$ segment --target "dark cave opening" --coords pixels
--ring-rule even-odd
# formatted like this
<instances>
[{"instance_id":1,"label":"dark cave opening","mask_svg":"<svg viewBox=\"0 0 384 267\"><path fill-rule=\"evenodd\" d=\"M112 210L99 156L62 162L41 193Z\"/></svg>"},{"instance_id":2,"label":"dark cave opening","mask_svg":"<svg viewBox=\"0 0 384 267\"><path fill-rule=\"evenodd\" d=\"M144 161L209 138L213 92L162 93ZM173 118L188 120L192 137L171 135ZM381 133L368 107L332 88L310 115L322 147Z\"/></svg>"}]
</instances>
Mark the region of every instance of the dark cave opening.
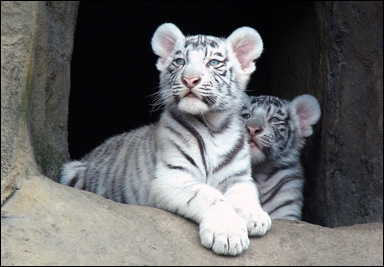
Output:
<instances>
[{"instance_id":1,"label":"dark cave opening","mask_svg":"<svg viewBox=\"0 0 384 267\"><path fill-rule=\"evenodd\" d=\"M159 79L159 73L155 66L157 58L153 52L150 43L153 33L159 25L165 22L171 22L177 25L185 35L204 34L226 37L239 27L250 26L258 31L264 41L264 52L257 62L257 69L252 75L248 88L252 95L270 94L292 98L298 94L298 89L292 89L289 94L289 88L299 88L299 75L292 75L289 62L295 55L287 58L284 49L286 42L302 42L290 37L297 27L312 19L314 6L312 1L264 1L252 3L245 1L133 1L122 2L114 1L103 2L83 1L79 6L71 65L71 87L68 124L68 140L71 159L78 159L100 144L108 137L157 121L160 111L152 111L152 94L157 90ZM306 210L312 211L313 207L303 209L303 220L314 222L310 215L306 214ZM313 188L304 195L309 195L317 189ZM298 36L295 32L291 36Z\"/></svg>"}]
</instances>

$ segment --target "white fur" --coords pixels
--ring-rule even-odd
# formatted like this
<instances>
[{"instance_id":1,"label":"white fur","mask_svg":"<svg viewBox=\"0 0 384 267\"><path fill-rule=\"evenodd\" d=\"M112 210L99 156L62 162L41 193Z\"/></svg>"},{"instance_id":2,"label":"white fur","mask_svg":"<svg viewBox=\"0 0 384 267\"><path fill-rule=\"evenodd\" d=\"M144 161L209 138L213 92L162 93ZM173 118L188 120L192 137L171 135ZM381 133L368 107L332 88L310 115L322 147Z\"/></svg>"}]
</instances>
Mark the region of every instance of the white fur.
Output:
<instances>
[{"instance_id":1,"label":"white fur","mask_svg":"<svg viewBox=\"0 0 384 267\"><path fill-rule=\"evenodd\" d=\"M155 104L165 107L157 123L110 138L78 162L67 164L61 183L75 184L75 187L93 192L119 202L152 206L172 212L193 220L199 224L199 234L202 245L221 255L238 255L249 247L249 236L262 236L271 228L271 218L260 207L257 188L251 176L250 156L248 147L245 140L242 121L237 115L241 107L241 95L247 84L249 77L255 68L253 60L260 56L262 49L262 42L256 31L247 27L238 29L227 39L210 36L185 36L174 24L165 23L156 30L152 39L152 47L155 54L159 56L156 66L160 72L160 87ZM85 166L82 172L78 172L76 166Z\"/></svg>"}]
</instances>

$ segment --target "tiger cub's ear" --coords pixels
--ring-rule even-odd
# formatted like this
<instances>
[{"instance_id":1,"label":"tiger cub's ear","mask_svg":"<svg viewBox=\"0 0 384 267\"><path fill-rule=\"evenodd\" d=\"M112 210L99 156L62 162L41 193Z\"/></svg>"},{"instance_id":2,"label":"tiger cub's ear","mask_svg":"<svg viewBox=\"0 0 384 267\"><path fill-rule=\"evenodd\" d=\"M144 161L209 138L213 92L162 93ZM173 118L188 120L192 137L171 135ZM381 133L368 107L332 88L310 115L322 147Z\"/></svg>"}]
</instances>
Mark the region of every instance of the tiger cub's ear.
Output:
<instances>
[{"instance_id":1,"label":"tiger cub's ear","mask_svg":"<svg viewBox=\"0 0 384 267\"><path fill-rule=\"evenodd\" d=\"M293 99L290 103L290 109L293 114L296 114L299 119L299 123L298 124L301 130L301 136L306 137L311 136L313 132L312 125L316 124L319 119L321 115L321 111L318 100L311 95L305 94L297 97Z\"/></svg>"},{"instance_id":2,"label":"tiger cub's ear","mask_svg":"<svg viewBox=\"0 0 384 267\"><path fill-rule=\"evenodd\" d=\"M185 37L178 27L171 23L164 23L158 27L153 36L151 42L152 48L154 52L159 58L156 67L162 72L165 68L165 64L168 58L171 54L174 49L177 42L185 39Z\"/></svg>"},{"instance_id":3,"label":"tiger cub's ear","mask_svg":"<svg viewBox=\"0 0 384 267\"><path fill-rule=\"evenodd\" d=\"M263 43L261 38L257 31L252 28L248 27L242 27L237 29L226 39L231 48L235 55L241 66L242 71L246 74L250 74L254 72L256 68L254 61L259 58L263 50Z\"/></svg>"},{"instance_id":4,"label":"tiger cub's ear","mask_svg":"<svg viewBox=\"0 0 384 267\"><path fill-rule=\"evenodd\" d=\"M239 82L239 89L244 90L250 78L250 75L256 70L256 66L254 60L260 57L263 50L263 43L261 38L257 31L252 28L248 27L242 27L235 30L226 40L228 48L232 50L234 59L239 62L239 66L235 70L237 74L237 78Z\"/></svg>"}]
</instances>

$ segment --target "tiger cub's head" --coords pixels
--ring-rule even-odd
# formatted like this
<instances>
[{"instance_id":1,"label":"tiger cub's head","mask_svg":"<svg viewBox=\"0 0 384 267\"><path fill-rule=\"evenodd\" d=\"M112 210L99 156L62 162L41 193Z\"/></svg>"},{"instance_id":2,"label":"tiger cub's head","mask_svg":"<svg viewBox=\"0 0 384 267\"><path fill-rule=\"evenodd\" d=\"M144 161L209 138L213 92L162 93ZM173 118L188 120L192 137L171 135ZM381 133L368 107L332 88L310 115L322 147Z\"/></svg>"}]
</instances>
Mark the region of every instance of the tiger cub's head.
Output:
<instances>
[{"instance_id":1,"label":"tiger cub's head","mask_svg":"<svg viewBox=\"0 0 384 267\"><path fill-rule=\"evenodd\" d=\"M177 26L171 23L166 23L159 26L155 32L151 42L154 53L159 57L156 65L160 73L160 88L154 105L177 109L188 114L203 114L207 112L219 112L231 109L239 110L241 106L241 94L246 86L251 75L256 68L254 61L261 55L263 48L263 42L256 30L248 27L237 28L228 38L222 38L206 35L184 36Z\"/></svg>"},{"instance_id":2,"label":"tiger cub's head","mask_svg":"<svg viewBox=\"0 0 384 267\"><path fill-rule=\"evenodd\" d=\"M305 143L305 138L311 135L313 131L312 127L319 119L321 115L320 107L316 98L307 94L301 95L290 101L271 96L261 95L263 96L248 96L244 94L243 99L243 107L241 112L248 135L249 142L253 164L274 164L275 166L288 164L291 162L297 161L301 150Z\"/></svg>"}]
</instances>

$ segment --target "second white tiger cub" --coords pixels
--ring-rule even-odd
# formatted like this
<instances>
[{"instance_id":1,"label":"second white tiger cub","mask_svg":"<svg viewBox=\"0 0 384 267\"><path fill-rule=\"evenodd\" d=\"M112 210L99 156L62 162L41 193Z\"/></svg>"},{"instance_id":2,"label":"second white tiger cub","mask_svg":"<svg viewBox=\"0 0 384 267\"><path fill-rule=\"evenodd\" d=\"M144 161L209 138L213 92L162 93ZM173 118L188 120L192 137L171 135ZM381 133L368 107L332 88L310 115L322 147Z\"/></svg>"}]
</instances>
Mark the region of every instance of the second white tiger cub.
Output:
<instances>
[{"instance_id":1,"label":"second white tiger cub","mask_svg":"<svg viewBox=\"0 0 384 267\"><path fill-rule=\"evenodd\" d=\"M204 35L184 36L175 24L165 23L157 29L152 39L152 49L159 58L156 65L160 73L160 88L156 104L164 107L160 120L156 123L110 138L79 161L73 161L64 165L61 183L98 194L115 201L157 207L190 218L198 223L201 244L218 254L238 255L248 248L250 242L248 236L262 236L271 228L271 220L268 214L262 210L259 201L258 192L251 176L250 156L242 121L238 115L242 105L241 98L250 76L255 69L254 60L259 57L263 49L263 43L258 33L253 28L245 27L237 29L227 39Z\"/></svg>"},{"instance_id":2,"label":"second white tiger cub","mask_svg":"<svg viewBox=\"0 0 384 267\"><path fill-rule=\"evenodd\" d=\"M263 209L270 215L272 219L281 219L300 220L302 217L303 195L304 178L303 169L300 160L300 154L305 142L305 138L312 134L312 126L320 119L321 111L317 99L310 95L301 95L290 101L271 96L248 96L244 94L244 105L241 111L242 116L248 132L248 139L251 150L252 160L252 174L258 186L261 204Z\"/></svg>"}]
</instances>

